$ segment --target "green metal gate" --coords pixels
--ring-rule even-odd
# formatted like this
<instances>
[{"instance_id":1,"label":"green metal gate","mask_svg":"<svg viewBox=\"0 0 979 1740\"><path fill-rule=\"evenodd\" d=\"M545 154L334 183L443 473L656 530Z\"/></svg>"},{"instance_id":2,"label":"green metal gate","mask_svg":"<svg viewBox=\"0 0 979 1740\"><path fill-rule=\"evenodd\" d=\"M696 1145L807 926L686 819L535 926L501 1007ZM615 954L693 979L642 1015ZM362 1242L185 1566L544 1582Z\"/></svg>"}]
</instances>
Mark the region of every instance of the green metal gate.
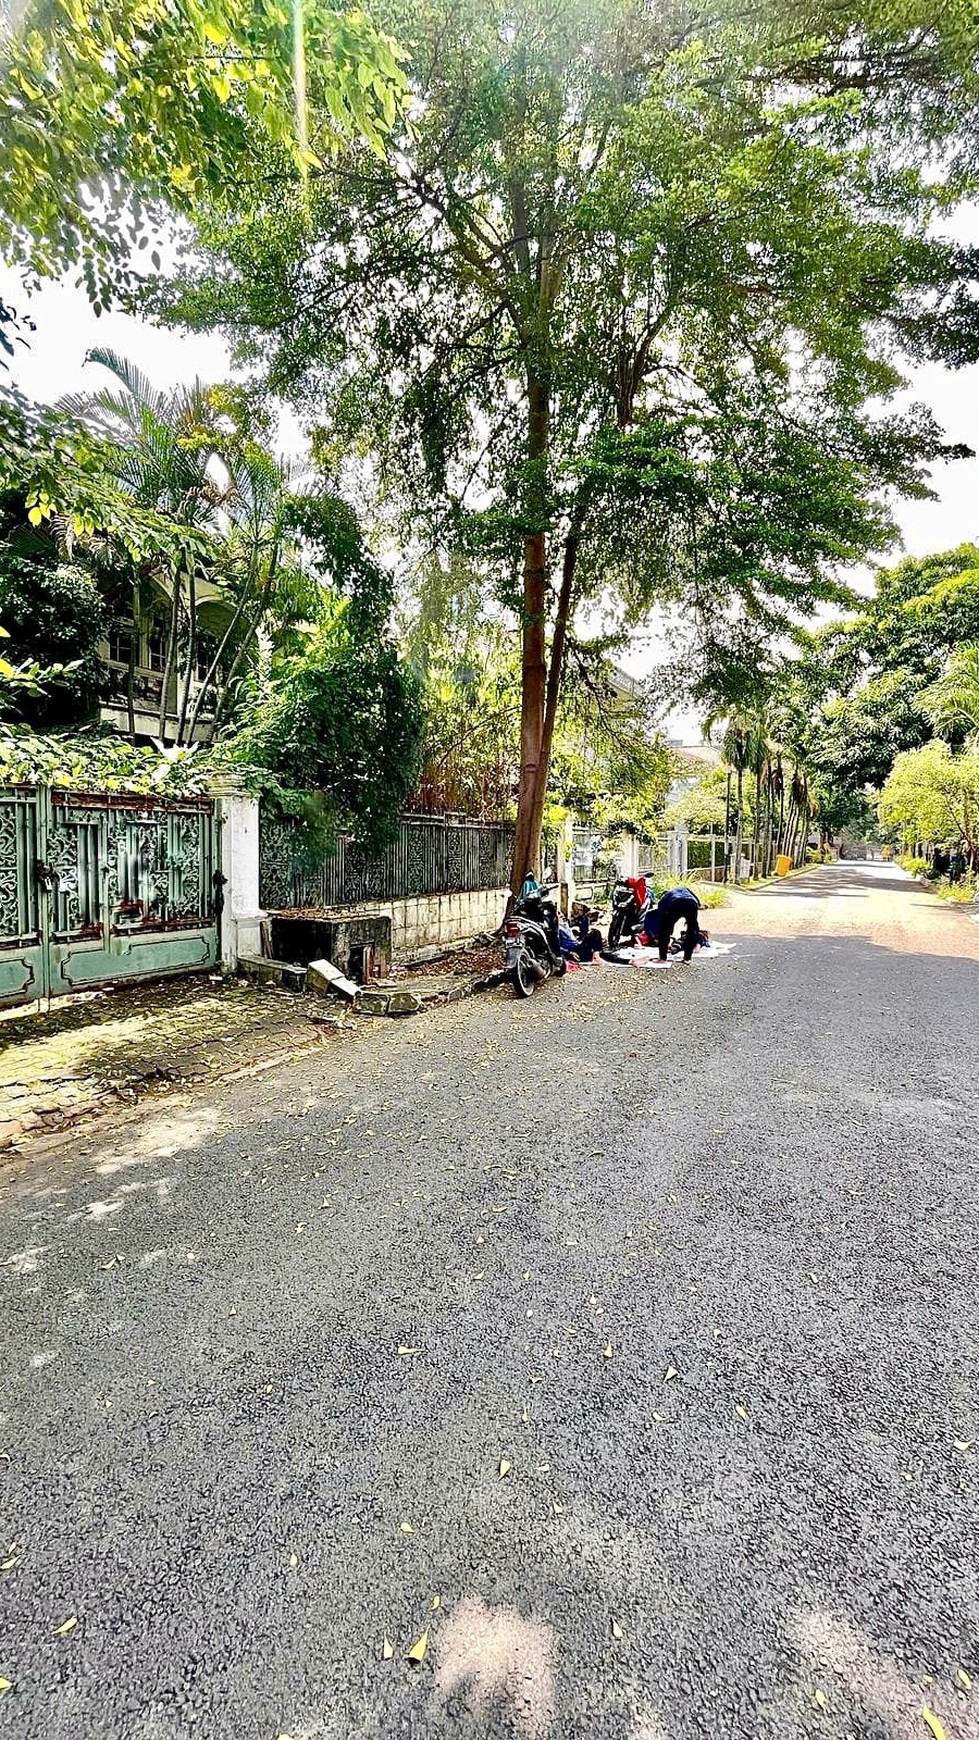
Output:
<instances>
[{"instance_id":1,"label":"green metal gate","mask_svg":"<svg viewBox=\"0 0 979 1740\"><path fill-rule=\"evenodd\" d=\"M219 955L220 874L217 827L212 799L158 799L129 793L91 793L23 786L0 788L0 1007L90 988L106 982L200 969L215 964Z\"/></svg>"}]
</instances>

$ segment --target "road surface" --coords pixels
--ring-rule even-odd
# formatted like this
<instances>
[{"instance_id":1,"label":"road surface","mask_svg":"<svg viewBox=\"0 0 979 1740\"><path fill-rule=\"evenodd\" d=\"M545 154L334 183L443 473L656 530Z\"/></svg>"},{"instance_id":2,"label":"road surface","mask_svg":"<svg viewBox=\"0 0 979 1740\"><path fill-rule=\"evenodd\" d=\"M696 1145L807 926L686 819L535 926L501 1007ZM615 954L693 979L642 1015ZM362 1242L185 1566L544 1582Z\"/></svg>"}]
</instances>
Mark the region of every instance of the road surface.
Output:
<instances>
[{"instance_id":1,"label":"road surface","mask_svg":"<svg viewBox=\"0 0 979 1740\"><path fill-rule=\"evenodd\" d=\"M929 1739L979 1737L979 1415L976 1380L979 1279L979 925L880 864L827 868L711 916L733 952L656 972L585 969L520 1005L499 993L407 1021L369 1024L272 1073L170 1104L44 1161L25 1157L1 1173L0 1530L0 1732L33 1740L442 1740ZM423 1661L405 1659L427 1633Z\"/></svg>"}]
</instances>

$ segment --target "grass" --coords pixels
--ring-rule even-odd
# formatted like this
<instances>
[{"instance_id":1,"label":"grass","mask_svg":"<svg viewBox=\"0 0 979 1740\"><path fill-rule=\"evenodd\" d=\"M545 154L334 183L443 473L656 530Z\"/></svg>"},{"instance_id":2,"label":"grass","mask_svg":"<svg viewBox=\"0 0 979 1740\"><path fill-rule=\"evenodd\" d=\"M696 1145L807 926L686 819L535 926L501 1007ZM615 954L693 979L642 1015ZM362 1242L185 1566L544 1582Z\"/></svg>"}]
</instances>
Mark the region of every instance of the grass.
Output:
<instances>
[{"instance_id":1,"label":"grass","mask_svg":"<svg viewBox=\"0 0 979 1740\"><path fill-rule=\"evenodd\" d=\"M700 900L703 907L707 909L716 909L724 907L729 904L728 892L724 886L707 882L702 882L691 876L687 884Z\"/></svg>"},{"instance_id":2,"label":"grass","mask_svg":"<svg viewBox=\"0 0 979 1740\"><path fill-rule=\"evenodd\" d=\"M953 884L940 880L932 885L935 893L944 901L955 904L969 904L976 901L977 890L975 883L965 882Z\"/></svg>"}]
</instances>

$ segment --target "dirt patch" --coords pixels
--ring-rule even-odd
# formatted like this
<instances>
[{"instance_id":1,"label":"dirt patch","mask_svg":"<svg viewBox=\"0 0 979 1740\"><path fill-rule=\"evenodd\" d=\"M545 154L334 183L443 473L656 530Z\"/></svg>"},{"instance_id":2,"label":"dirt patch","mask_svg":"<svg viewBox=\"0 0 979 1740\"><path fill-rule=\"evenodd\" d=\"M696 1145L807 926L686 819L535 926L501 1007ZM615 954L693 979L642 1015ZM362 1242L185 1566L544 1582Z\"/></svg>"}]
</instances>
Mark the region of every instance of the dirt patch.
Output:
<instances>
[{"instance_id":1,"label":"dirt patch","mask_svg":"<svg viewBox=\"0 0 979 1740\"><path fill-rule=\"evenodd\" d=\"M413 980L431 976L443 976L448 974L461 979L483 978L503 966L503 950L499 944L489 945L475 944L464 949L453 951L434 960L403 968L395 968L389 976L393 979L409 978Z\"/></svg>"}]
</instances>

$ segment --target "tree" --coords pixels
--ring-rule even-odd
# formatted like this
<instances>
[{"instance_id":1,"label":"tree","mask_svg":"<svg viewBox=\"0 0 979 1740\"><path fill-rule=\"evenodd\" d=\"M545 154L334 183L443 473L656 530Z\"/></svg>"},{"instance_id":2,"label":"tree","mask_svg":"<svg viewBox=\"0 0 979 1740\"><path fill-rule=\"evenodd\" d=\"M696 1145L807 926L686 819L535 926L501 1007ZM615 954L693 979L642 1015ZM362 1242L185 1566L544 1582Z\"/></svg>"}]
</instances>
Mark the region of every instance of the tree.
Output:
<instances>
[{"instance_id":1,"label":"tree","mask_svg":"<svg viewBox=\"0 0 979 1740\"><path fill-rule=\"evenodd\" d=\"M708 17L692 1L576 0L570 5L387 0L378 17L412 46L412 113L383 158L355 150L302 180L282 169L272 210L265 181L237 175L198 217L211 268L168 303L175 317L224 327L321 425L326 450L362 443L388 500L397 491L408 526L479 552L517 616L522 646L519 801L513 885L535 862L568 646L583 605L611 600L618 627L640 620L655 600L698 612L744 610L770 632L834 590L826 570L883 544L889 524L874 495L882 485L920 490L919 463L938 450L937 432L924 414L884 417L865 408L896 390L895 343L963 358L974 344L967 297L959 296L972 262L928 234L929 215L955 193L943 146L974 105L974 37L909 0L894 24L877 5L752 8L731 0Z\"/></svg>"},{"instance_id":2,"label":"tree","mask_svg":"<svg viewBox=\"0 0 979 1740\"><path fill-rule=\"evenodd\" d=\"M62 411L80 419L104 441L103 461L135 502L199 538L177 546L174 562L145 561L130 579L136 602L164 601L168 616L167 655L159 701L159 735L167 728L172 678L181 662L172 735L177 744L211 738L231 716L240 679L261 650L266 662L280 650L299 651L296 630L320 617L326 590L351 596L358 622L375 635L387 615L391 581L368 555L355 514L335 493L303 483L248 432L255 420L253 404L231 389L195 384L158 391L133 363L108 350L94 350L89 359L109 370L119 385L64 401ZM202 658L198 627L205 588L213 631L208 656Z\"/></svg>"},{"instance_id":3,"label":"tree","mask_svg":"<svg viewBox=\"0 0 979 1740\"><path fill-rule=\"evenodd\" d=\"M21 501L0 497L0 613L18 652L36 670L61 666L58 683L35 684L18 698L18 715L35 727L70 726L90 721L98 709L102 672L96 649L108 622L105 604L94 576L81 563L62 560L53 538L28 525Z\"/></svg>"},{"instance_id":4,"label":"tree","mask_svg":"<svg viewBox=\"0 0 979 1740\"><path fill-rule=\"evenodd\" d=\"M138 7L114 0L30 0L16 7L3 43L5 98L0 107L0 256L38 276L53 276L78 267L98 312L118 287L139 279L133 257L159 265L155 234L174 210L182 211L240 174L246 152L260 162L276 148L289 158L300 178L328 152L350 137L364 138L377 150L403 99L402 53L358 8L345 12L319 0L290 7L274 0L147 0Z\"/></svg>"},{"instance_id":5,"label":"tree","mask_svg":"<svg viewBox=\"0 0 979 1740\"><path fill-rule=\"evenodd\" d=\"M953 839L961 843L973 870L979 870L979 750L953 753L947 744L935 740L920 749L899 754L881 792L879 806L880 819L885 825L900 828L908 845L944 843Z\"/></svg>"},{"instance_id":6,"label":"tree","mask_svg":"<svg viewBox=\"0 0 979 1740\"><path fill-rule=\"evenodd\" d=\"M353 826L357 839L371 851L380 852L396 837L399 814L419 772L424 721L416 679L389 643L350 635L349 611L342 611L332 622L324 621L301 654L287 658L255 697L234 743L234 759L248 766L266 768L281 786L321 791L332 822Z\"/></svg>"},{"instance_id":7,"label":"tree","mask_svg":"<svg viewBox=\"0 0 979 1740\"><path fill-rule=\"evenodd\" d=\"M917 698L933 722L942 732L955 733L964 732L979 739L979 642L956 647L943 675Z\"/></svg>"},{"instance_id":8,"label":"tree","mask_svg":"<svg viewBox=\"0 0 979 1740\"><path fill-rule=\"evenodd\" d=\"M140 504L167 518L176 526L214 532L231 495L230 478L221 469L209 391L200 382L166 391L156 389L134 363L108 349L95 349L88 358L108 370L119 384L88 395L74 395L62 401L62 409L90 425L109 445L119 483ZM210 539L196 552L189 544L169 570L158 567L144 578L157 583L167 600L169 620L166 656L159 697L158 736L165 737L172 679L175 675L183 629L184 668L180 678L175 740L183 741L196 665L197 595L202 556L206 564L210 554Z\"/></svg>"},{"instance_id":9,"label":"tree","mask_svg":"<svg viewBox=\"0 0 979 1740\"><path fill-rule=\"evenodd\" d=\"M35 660L21 660L16 664L0 654L0 721L5 726L10 717L21 717L25 698L34 698L42 694L47 686L62 681L68 667L57 666L43 667ZM8 642L11 638L8 630L0 624L0 640ZM9 740L9 729L5 728L0 734L0 748Z\"/></svg>"}]
</instances>

